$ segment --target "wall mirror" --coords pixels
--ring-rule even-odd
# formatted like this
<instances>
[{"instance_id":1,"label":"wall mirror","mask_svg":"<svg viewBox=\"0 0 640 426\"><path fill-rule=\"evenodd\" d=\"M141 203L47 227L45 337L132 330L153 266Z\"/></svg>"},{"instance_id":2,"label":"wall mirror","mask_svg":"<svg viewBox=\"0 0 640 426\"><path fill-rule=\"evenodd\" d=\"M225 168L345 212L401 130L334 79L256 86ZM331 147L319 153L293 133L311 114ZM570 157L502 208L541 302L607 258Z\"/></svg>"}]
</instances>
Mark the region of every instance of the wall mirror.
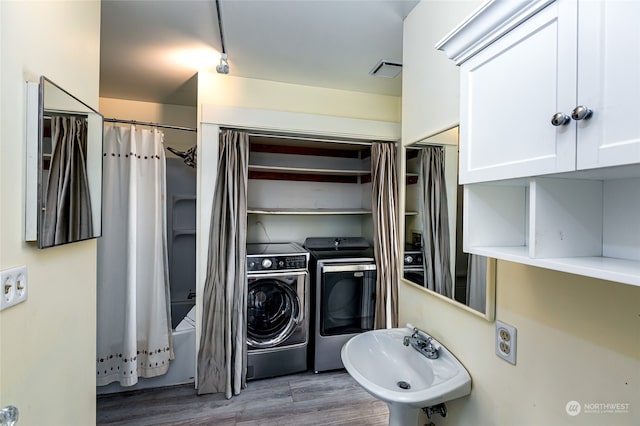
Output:
<instances>
[{"instance_id":1,"label":"wall mirror","mask_svg":"<svg viewBox=\"0 0 640 426\"><path fill-rule=\"evenodd\" d=\"M38 241L38 248L46 248L101 236L103 116L91 107L43 76L38 83L27 82L27 105L26 226L26 241Z\"/></svg>"},{"instance_id":2,"label":"wall mirror","mask_svg":"<svg viewBox=\"0 0 640 426\"><path fill-rule=\"evenodd\" d=\"M404 164L400 169L405 173L404 198L404 224L403 279L460 307L492 321L495 314L495 259L464 253L462 247L463 228L462 224L463 202L463 187L458 184L458 126L404 147L401 157Z\"/></svg>"}]
</instances>

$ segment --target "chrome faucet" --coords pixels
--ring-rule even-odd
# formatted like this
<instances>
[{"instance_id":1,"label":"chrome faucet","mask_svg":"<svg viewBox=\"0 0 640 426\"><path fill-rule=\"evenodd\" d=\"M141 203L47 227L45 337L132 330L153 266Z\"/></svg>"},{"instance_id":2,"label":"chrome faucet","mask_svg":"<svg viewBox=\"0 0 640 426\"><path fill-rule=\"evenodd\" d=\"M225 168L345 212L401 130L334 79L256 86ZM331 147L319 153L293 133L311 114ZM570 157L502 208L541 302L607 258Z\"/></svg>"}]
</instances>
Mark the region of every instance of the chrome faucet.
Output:
<instances>
[{"instance_id":1,"label":"chrome faucet","mask_svg":"<svg viewBox=\"0 0 640 426\"><path fill-rule=\"evenodd\" d=\"M420 334L419 328L414 328L411 336L404 336L403 341L404 346L408 346L411 345L412 347L423 355L430 359L438 359L438 352L437 348L433 346L432 341L432 337L423 338Z\"/></svg>"}]
</instances>

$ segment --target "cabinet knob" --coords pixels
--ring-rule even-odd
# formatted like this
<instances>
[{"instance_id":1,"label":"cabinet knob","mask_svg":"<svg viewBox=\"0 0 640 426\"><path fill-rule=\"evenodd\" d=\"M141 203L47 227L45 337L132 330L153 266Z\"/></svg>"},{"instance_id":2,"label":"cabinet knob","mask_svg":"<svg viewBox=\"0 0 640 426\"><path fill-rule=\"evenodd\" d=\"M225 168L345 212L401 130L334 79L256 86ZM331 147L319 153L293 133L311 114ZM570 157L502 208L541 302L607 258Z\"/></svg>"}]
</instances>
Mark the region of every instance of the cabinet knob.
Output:
<instances>
[{"instance_id":1,"label":"cabinet knob","mask_svg":"<svg viewBox=\"0 0 640 426\"><path fill-rule=\"evenodd\" d=\"M571 117L575 120L587 120L591 118L593 114L593 111L588 108L584 106L577 106L572 112Z\"/></svg>"},{"instance_id":2,"label":"cabinet knob","mask_svg":"<svg viewBox=\"0 0 640 426\"><path fill-rule=\"evenodd\" d=\"M558 112L552 116L551 123L554 126L562 126L568 124L570 120L570 117L562 112Z\"/></svg>"}]
</instances>

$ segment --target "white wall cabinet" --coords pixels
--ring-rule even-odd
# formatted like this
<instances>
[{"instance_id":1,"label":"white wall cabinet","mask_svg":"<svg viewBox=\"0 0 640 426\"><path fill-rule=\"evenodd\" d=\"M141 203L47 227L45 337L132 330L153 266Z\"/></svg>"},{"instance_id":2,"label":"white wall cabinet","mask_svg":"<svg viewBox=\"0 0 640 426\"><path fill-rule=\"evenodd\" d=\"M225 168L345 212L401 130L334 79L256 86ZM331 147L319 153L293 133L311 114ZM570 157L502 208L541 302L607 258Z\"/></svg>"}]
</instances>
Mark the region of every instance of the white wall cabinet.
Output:
<instances>
[{"instance_id":1,"label":"white wall cabinet","mask_svg":"<svg viewBox=\"0 0 640 426\"><path fill-rule=\"evenodd\" d=\"M566 272L634 285L640 285L640 222L637 215L640 210L640 178L614 179L572 179L553 177L536 177L526 179L510 180L469 185L465 186L463 219L465 231L463 245L467 252Z\"/></svg>"},{"instance_id":2,"label":"white wall cabinet","mask_svg":"<svg viewBox=\"0 0 640 426\"><path fill-rule=\"evenodd\" d=\"M558 2L549 6L461 65L460 70L461 88L461 139L468 142L460 146L460 182L464 184L474 182L573 170L575 166L575 123L558 128L550 123L551 116L562 109L569 112L575 107L576 73L576 21L564 16Z\"/></svg>"},{"instance_id":3,"label":"white wall cabinet","mask_svg":"<svg viewBox=\"0 0 640 426\"><path fill-rule=\"evenodd\" d=\"M577 169L585 169L597 167L636 163L640 162L640 109L636 106L640 95L640 14L640 2L615 0L599 1L592 0L579 2L578 25L578 88L577 105L585 105L594 111L592 119L577 122L578 142Z\"/></svg>"},{"instance_id":4,"label":"white wall cabinet","mask_svg":"<svg viewBox=\"0 0 640 426\"><path fill-rule=\"evenodd\" d=\"M640 222L636 219L640 206L640 112L634 105L640 94L640 2L579 0L535 1L524 2L489 1L438 45L461 66L460 182L465 183L464 220L464 247L467 252L573 273L640 286ZM579 118L579 105L592 111L591 117Z\"/></svg>"},{"instance_id":5,"label":"white wall cabinet","mask_svg":"<svg viewBox=\"0 0 640 426\"><path fill-rule=\"evenodd\" d=\"M590 1L561 0L553 2L529 2L532 7L510 18L509 25L516 26L504 36L486 45L481 43L472 47L477 51L468 60L463 56L461 62L461 138L467 142L461 146L460 183L467 183L636 163L640 161L640 111L633 105L640 95L640 33L637 23L640 18L640 3L619 1ZM579 105L593 112L589 118L579 119L576 109Z\"/></svg>"}]
</instances>

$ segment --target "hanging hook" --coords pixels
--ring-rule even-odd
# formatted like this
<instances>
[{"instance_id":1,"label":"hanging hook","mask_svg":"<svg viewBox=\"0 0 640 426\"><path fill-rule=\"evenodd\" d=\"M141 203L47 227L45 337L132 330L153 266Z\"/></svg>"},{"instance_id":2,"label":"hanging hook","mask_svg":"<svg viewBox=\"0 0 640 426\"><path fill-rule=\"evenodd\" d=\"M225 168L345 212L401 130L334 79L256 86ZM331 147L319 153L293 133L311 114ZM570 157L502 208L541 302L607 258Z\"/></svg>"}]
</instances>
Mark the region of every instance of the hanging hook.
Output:
<instances>
[{"instance_id":1,"label":"hanging hook","mask_svg":"<svg viewBox=\"0 0 640 426\"><path fill-rule=\"evenodd\" d=\"M183 159L185 164L191 167L195 168L197 165L197 155L196 150L197 152L197 146L193 146L186 151L179 151L174 148L168 146L165 148L177 156Z\"/></svg>"}]
</instances>

